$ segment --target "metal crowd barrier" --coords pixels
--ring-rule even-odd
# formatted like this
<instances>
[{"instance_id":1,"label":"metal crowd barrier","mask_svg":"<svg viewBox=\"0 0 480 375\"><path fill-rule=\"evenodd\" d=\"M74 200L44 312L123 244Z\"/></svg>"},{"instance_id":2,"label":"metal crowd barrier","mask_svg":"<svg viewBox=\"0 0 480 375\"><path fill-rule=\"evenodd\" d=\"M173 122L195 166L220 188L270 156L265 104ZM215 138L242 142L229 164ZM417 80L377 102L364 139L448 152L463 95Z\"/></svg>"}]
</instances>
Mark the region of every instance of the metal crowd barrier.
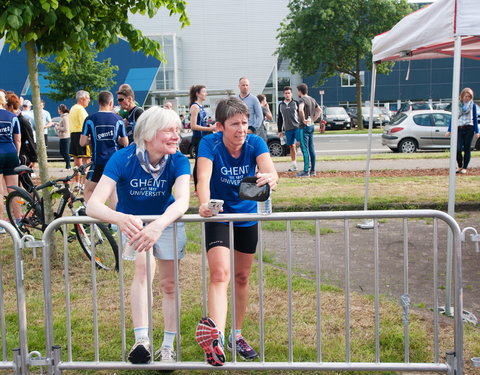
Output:
<instances>
[{"instance_id":1,"label":"metal crowd barrier","mask_svg":"<svg viewBox=\"0 0 480 375\"><path fill-rule=\"evenodd\" d=\"M454 219L443 212L432 210L401 210L397 211L356 211L332 212L276 213L266 216L247 214L223 215L205 219L197 215L185 215L178 221L188 223L202 223L202 248L204 248L204 223L214 221L228 221L230 226L230 238L233 239L233 221L259 220L258 270L259 322L259 361L238 363L235 355L220 368L214 368L202 361L182 361L182 342L193 341L193 337L181 335L179 266L175 261L177 329L178 333L176 343L177 361L173 363L152 362L146 365L134 365L126 361L127 350L126 309L123 296L125 291L123 280L124 264L120 261L119 280L119 303L122 355L117 361L102 360L100 352L101 334L99 336L97 274L106 271L97 270L92 260L91 272L93 317L93 354L90 360L75 360L72 350L75 328L70 319L70 271L68 267L68 242L64 238L64 269L66 325L67 329L66 342L62 348L55 342L54 321L54 309L52 303L52 272L50 258L51 247L57 229L63 225L63 233L67 233L66 225L74 223L95 224L97 220L87 217L67 217L57 219L48 226L43 237L42 262L44 281L45 355L34 364L31 359L32 355L27 349L25 308L23 286L21 282L21 259L16 262L18 277L20 344L19 362L21 369L16 373L27 374L29 365L44 365L47 374L58 374L70 370L126 370L130 369L157 370L274 370L401 371L443 372L450 374L463 374L463 353L461 233L458 225ZM416 363L411 359L410 346L409 307L409 260L408 253L409 235L407 227L407 220L418 218L432 219L433 241L430 249L433 259L432 291L433 295L433 361L428 363ZM385 219L403 219L403 266L404 290L402 303L403 339L404 362L381 362L380 326L381 322L380 305L380 272L379 221ZM353 220L374 219L373 235L374 289L374 343L375 359L370 362L355 362L352 355L351 338L351 301L352 289L350 274L352 257L350 227ZM262 225L267 221L286 221L286 264L288 304L288 328L287 359L281 362L269 361L266 352L266 344L264 292L264 246ZM315 222L315 240L312 252L315 264L316 312L312 319L316 319L316 361L295 361L293 328L294 323L293 280L295 274L291 243L296 235L292 231L292 222L298 220ZM320 289L322 273L322 262L321 251L325 251L320 236L321 223L331 220L343 221L343 260L344 320L345 358L335 362L325 360L322 330L322 319L325 315L320 304L322 293ZM442 361L439 346L439 278L438 259L439 255L438 232L439 222L446 224L453 234L454 298L454 345L446 355L446 361ZM207 265L205 251L202 251L202 292L203 314L207 316ZM149 334L152 344L152 299L148 298L149 324ZM235 300L230 298L230 310L231 326L235 321ZM14 239L15 247L20 246L18 237L7 222L5 226ZM149 264L153 261L147 252L147 278L151 277ZM230 291L234 295L234 272L231 272ZM156 219L151 216L140 217L146 222ZM11 363L5 364L6 355L1 366L17 367ZM234 257L231 250L231 268L233 271ZM14 251L21 257L21 249ZM147 295L152 296L150 287ZM2 326L2 338L5 337Z\"/></svg>"}]
</instances>

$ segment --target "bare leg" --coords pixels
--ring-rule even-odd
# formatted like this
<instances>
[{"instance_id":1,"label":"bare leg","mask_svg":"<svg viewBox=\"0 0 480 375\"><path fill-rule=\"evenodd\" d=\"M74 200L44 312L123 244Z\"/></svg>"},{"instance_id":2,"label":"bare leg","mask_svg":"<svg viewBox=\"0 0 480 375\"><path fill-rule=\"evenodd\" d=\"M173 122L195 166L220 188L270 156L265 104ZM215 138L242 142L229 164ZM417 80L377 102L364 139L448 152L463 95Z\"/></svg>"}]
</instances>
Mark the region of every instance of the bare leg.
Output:
<instances>
[{"instance_id":1,"label":"bare leg","mask_svg":"<svg viewBox=\"0 0 480 375\"><path fill-rule=\"evenodd\" d=\"M158 263L159 267L160 281L160 286L162 293L162 309L164 318L165 330L171 332L176 332L176 319L177 317L175 299L175 285L174 264L174 260L159 260Z\"/></svg>"},{"instance_id":2,"label":"bare leg","mask_svg":"<svg viewBox=\"0 0 480 375\"><path fill-rule=\"evenodd\" d=\"M248 303L249 291L249 279L254 256L254 254L248 254L235 251L234 257L235 259L235 307L236 329L242 329L243 321Z\"/></svg>"},{"instance_id":3,"label":"bare leg","mask_svg":"<svg viewBox=\"0 0 480 375\"><path fill-rule=\"evenodd\" d=\"M141 327L148 327L148 305L147 282L146 254L145 252L137 253L137 256L135 262L135 272L131 287L131 295L130 299L131 303L132 319L134 328ZM155 260L152 255L151 260L151 277L150 284L152 283L155 272L156 265Z\"/></svg>"},{"instance_id":4,"label":"bare leg","mask_svg":"<svg viewBox=\"0 0 480 375\"><path fill-rule=\"evenodd\" d=\"M296 161L296 145L294 144L289 146L290 150L291 161L293 162Z\"/></svg>"},{"instance_id":5,"label":"bare leg","mask_svg":"<svg viewBox=\"0 0 480 375\"><path fill-rule=\"evenodd\" d=\"M219 246L210 249L207 254L210 272L210 281L208 289L208 314L214 321L219 331L225 332L226 319L228 306L227 291L230 278L230 261L229 256L230 252L228 248Z\"/></svg>"},{"instance_id":6,"label":"bare leg","mask_svg":"<svg viewBox=\"0 0 480 375\"><path fill-rule=\"evenodd\" d=\"M18 186L18 175L14 174L16 175L6 175L0 180L3 182L4 186L4 194L6 195L10 192L14 190L6 187L9 186ZM18 219L21 215L20 211L20 207L18 203L14 202L13 207L12 205L13 212L13 216ZM3 218L4 210L3 195L2 198L1 209L0 218ZM0 177L2 176L1 174Z\"/></svg>"}]
</instances>

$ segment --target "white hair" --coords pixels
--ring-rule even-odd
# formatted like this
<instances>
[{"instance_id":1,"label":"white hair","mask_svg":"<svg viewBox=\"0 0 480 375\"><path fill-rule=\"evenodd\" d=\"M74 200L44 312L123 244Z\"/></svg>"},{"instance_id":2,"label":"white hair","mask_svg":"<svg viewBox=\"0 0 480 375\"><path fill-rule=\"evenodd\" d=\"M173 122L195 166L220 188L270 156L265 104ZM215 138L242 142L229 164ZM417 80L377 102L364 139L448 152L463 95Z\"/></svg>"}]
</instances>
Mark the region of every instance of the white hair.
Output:
<instances>
[{"instance_id":1,"label":"white hair","mask_svg":"<svg viewBox=\"0 0 480 375\"><path fill-rule=\"evenodd\" d=\"M134 140L137 146L144 148L145 146L145 141L149 141L154 138L158 130L167 129L169 126L176 125L180 130L181 126L181 121L178 115L175 111L162 108L159 106L153 106L140 115L134 129Z\"/></svg>"},{"instance_id":2,"label":"white hair","mask_svg":"<svg viewBox=\"0 0 480 375\"><path fill-rule=\"evenodd\" d=\"M84 90L80 90L76 92L76 99L77 101L81 99L86 97L86 96L90 94L86 91Z\"/></svg>"}]
</instances>

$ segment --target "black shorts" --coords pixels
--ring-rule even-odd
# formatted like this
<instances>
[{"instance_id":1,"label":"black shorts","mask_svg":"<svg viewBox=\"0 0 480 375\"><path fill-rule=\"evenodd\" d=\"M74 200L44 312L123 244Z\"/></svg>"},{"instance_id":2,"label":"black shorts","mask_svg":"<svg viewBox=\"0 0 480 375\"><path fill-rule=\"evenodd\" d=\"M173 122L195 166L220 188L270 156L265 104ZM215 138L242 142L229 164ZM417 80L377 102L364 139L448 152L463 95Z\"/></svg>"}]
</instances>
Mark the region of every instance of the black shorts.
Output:
<instances>
[{"instance_id":1,"label":"black shorts","mask_svg":"<svg viewBox=\"0 0 480 375\"><path fill-rule=\"evenodd\" d=\"M252 254L256 252L256 247L258 240L258 224L247 227L234 227L233 231L234 233L234 249L237 251L248 254ZM209 222L205 224L206 247L207 253L212 247L221 246L230 248L229 235L229 225L217 222Z\"/></svg>"},{"instance_id":2,"label":"black shorts","mask_svg":"<svg viewBox=\"0 0 480 375\"><path fill-rule=\"evenodd\" d=\"M80 140L81 132L72 132L71 135L70 152L69 152L71 156L80 158L81 157L91 157L90 151L88 147L86 146L80 146Z\"/></svg>"},{"instance_id":3,"label":"black shorts","mask_svg":"<svg viewBox=\"0 0 480 375\"><path fill-rule=\"evenodd\" d=\"M10 152L6 153L1 153L0 156L0 174L7 176L10 175L15 175L14 168L20 165L19 159L17 153L15 152Z\"/></svg>"},{"instance_id":4,"label":"black shorts","mask_svg":"<svg viewBox=\"0 0 480 375\"><path fill-rule=\"evenodd\" d=\"M93 182L98 183L101 178L102 177L105 166L106 165L101 165L95 164L95 165L91 167L90 171L88 173L87 178L88 180ZM93 167L93 171L92 169Z\"/></svg>"}]
</instances>

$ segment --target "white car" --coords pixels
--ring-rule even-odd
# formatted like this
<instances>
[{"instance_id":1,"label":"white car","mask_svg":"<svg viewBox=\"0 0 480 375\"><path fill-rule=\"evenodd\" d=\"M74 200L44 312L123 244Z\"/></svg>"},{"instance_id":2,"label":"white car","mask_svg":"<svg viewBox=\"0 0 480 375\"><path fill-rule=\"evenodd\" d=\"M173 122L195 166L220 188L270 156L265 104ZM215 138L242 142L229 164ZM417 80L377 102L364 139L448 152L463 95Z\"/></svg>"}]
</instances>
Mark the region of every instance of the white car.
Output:
<instances>
[{"instance_id":1,"label":"white car","mask_svg":"<svg viewBox=\"0 0 480 375\"><path fill-rule=\"evenodd\" d=\"M382 145L389 147L393 152L412 153L420 149L446 149L450 147L450 137L445 136L451 119L451 112L440 110L414 110L408 112L398 113L392 120L391 124L386 126L382 135ZM472 147L476 149L480 146L480 142L475 143L475 138L472 143Z\"/></svg>"}]
</instances>

